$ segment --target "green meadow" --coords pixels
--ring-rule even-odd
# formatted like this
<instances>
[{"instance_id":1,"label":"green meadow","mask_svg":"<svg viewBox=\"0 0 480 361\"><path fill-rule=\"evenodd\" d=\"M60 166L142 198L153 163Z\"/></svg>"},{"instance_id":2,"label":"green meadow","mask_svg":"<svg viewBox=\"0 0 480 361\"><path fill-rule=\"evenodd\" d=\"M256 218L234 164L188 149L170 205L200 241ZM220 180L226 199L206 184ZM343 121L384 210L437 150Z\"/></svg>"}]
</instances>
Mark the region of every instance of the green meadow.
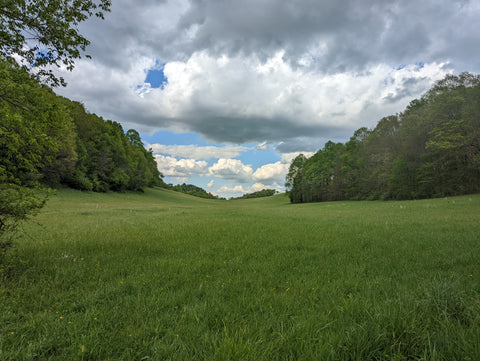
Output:
<instances>
[{"instance_id":1,"label":"green meadow","mask_svg":"<svg viewBox=\"0 0 480 361\"><path fill-rule=\"evenodd\" d=\"M1 267L0 306L0 360L480 360L480 195L402 202L335 202L292 205L284 195L265 198L230 201L201 199L162 189L148 189L145 193L101 194L62 190L52 197L40 214L23 225Z\"/></svg>"}]
</instances>

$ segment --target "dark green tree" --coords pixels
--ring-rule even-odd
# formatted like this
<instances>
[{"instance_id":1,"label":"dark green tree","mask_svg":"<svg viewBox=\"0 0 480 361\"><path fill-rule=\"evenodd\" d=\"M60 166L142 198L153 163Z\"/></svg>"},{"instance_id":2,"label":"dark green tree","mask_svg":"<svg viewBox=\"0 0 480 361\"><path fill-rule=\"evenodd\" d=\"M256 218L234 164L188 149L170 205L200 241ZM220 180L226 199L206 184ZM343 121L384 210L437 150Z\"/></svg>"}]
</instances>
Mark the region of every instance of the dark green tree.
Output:
<instances>
[{"instance_id":1,"label":"dark green tree","mask_svg":"<svg viewBox=\"0 0 480 361\"><path fill-rule=\"evenodd\" d=\"M450 75L440 81L419 100L413 101L401 116L401 126L399 132L399 151L395 169L398 171L393 173L390 183L398 188L401 183L402 194L392 194L394 198L419 198L445 196L477 192L480 188L478 159L480 151L480 77L467 73L463 73L458 76ZM408 175L409 184L408 191L406 191L404 182L398 179L404 179ZM398 174L401 168L403 175Z\"/></svg>"},{"instance_id":2,"label":"dark green tree","mask_svg":"<svg viewBox=\"0 0 480 361\"><path fill-rule=\"evenodd\" d=\"M191 184L187 184L183 183L182 185L178 184L174 186L172 185L165 185L165 187L174 191L187 194L198 197L202 198L213 199L217 199L219 198L210 193L206 191L202 188Z\"/></svg>"},{"instance_id":3,"label":"dark green tree","mask_svg":"<svg viewBox=\"0 0 480 361\"><path fill-rule=\"evenodd\" d=\"M370 199L382 199L389 198L388 182L392 171L393 161L398 151L398 137L397 133L400 126L399 119L396 115L383 118L378 122L376 126L369 134L365 141L364 152L364 156L366 161L362 170L362 177L361 198Z\"/></svg>"},{"instance_id":4,"label":"dark green tree","mask_svg":"<svg viewBox=\"0 0 480 361\"><path fill-rule=\"evenodd\" d=\"M137 131L132 129L124 133L122 126L118 123L113 121L106 121L94 114L89 114L80 103L67 101L69 105L70 113L74 120L77 134L77 149L78 159L72 178L67 181L68 185L74 188L103 192L112 191L140 190L145 187L159 185L163 183L161 174L158 170L156 162L151 150L146 150Z\"/></svg>"},{"instance_id":5,"label":"dark green tree","mask_svg":"<svg viewBox=\"0 0 480 361\"><path fill-rule=\"evenodd\" d=\"M346 199L359 199L363 198L363 191L365 182L367 165L366 149L366 143L371 133L370 129L363 127L355 131L354 134L346 144L342 153L340 156L340 179L337 181L342 184L342 188Z\"/></svg>"},{"instance_id":6,"label":"dark green tree","mask_svg":"<svg viewBox=\"0 0 480 361\"><path fill-rule=\"evenodd\" d=\"M301 191L304 187L303 180L303 174L304 166L307 158L304 154L300 154L295 158L293 159L289 167L289 171L286 176L286 180L285 187L290 198L293 203L297 203L301 202L303 192Z\"/></svg>"},{"instance_id":7,"label":"dark green tree","mask_svg":"<svg viewBox=\"0 0 480 361\"><path fill-rule=\"evenodd\" d=\"M286 185L290 189L291 202L303 202L348 199L412 199L456 195L480 192L480 76L464 73L458 76L449 75L437 83L419 99L413 100L403 113L381 119L373 130L362 128L358 129L345 145L329 142L311 158L302 162L300 167L292 162Z\"/></svg>"},{"instance_id":8,"label":"dark green tree","mask_svg":"<svg viewBox=\"0 0 480 361\"><path fill-rule=\"evenodd\" d=\"M293 186L294 181L297 175L302 170L306 160L307 160L306 156L303 154L299 154L298 156L293 159L291 163L289 168L289 172L287 173L286 178L285 186L288 192Z\"/></svg>"},{"instance_id":9,"label":"dark green tree","mask_svg":"<svg viewBox=\"0 0 480 361\"><path fill-rule=\"evenodd\" d=\"M339 172L339 158L344 146L342 143L335 143L330 141L325 144L324 148L320 150L310 158L303 160L299 155L292 163L290 169L292 174L287 174L287 179L295 173L292 184L290 192L290 198L293 203L319 201L332 200L337 197L342 198L336 185L337 179Z\"/></svg>"},{"instance_id":10,"label":"dark green tree","mask_svg":"<svg viewBox=\"0 0 480 361\"><path fill-rule=\"evenodd\" d=\"M274 189L262 189L262 190L251 193L249 193L245 194L240 197L234 197L230 199L248 199L257 198L268 197L272 196L276 194L276 190Z\"/></svg>"}]
</instances>

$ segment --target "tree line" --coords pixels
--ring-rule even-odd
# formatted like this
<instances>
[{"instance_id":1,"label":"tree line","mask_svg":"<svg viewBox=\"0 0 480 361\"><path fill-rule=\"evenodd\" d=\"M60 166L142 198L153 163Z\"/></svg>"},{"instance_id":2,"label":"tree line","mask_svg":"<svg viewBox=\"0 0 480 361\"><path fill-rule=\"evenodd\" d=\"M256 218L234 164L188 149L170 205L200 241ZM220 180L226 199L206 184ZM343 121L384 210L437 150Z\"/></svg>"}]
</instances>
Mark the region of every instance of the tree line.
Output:
<instances>
[{"instance_id":1,"label":"tree line","mask_svg":"<svg viewBox=\"0 0 480 361\"><path fill-rule=\"evenodd\" d=\"M79 31L79 24L93 16L103 19L105 13L110 11L111 0L65 1L15 0L2 2L0 9L0 262L11 242L10 237L18 222L37 212L46 202L49 192L44 184L53 185L64 183L77 184L79 188L106 189L110 183L115 187L126 180L117 181L107 176L107 167L99 167L99 171L91 177L82 172L88 162L81 158L92 148L85 145L83 134L73 127L80 122L72 108L77 108L77 114L86 113L81 107L55 95L46 85L66 85L63 78L55 76L53 69L57 66L72 71L76 59L81 58L89 42ZM99 150L102 155L106 155L105 148ZM111 129L119 127L112 123Z\"/></svg>"},{"instance_id":2,"label":"tree line","mask_svg":"<svg viewBox=\"0 0 480 361\"><path fill-rule=\"evenodd\" d=\"M81 104L56 95L48 86L42 83L11 59L0 57L0 236L18 222L42 207L48 195L48 189L66 186L77 189L102 192L113 191L140 190L146 187L164 184L151 150L146 150L137 131L132 129L125 132L120 124L87 112Z\"/></svg>"},{"instance_id":3,"label":"tree line","mask_svg":"<svg viewBox=\"0 0 480 361\"><path fill-rule=\"evenodd\" d=\"M172 190L178 192L202 198L211 199L223 199L225 198L220 198L207 191L200 187L190 184L185 184L185 183L174 185L170 183L163 186L164 188Z\"/></svg>"},{"instance_id":4,"label":"tree line","mask_svg":"<svg viewBox=\"0 0 480 361\"><path fill-rule=\"evenodd\" d=\"M419 99L413 100L402 113L385 117L379 121L374 129L361 128L356 130L348 142L344 143L327 142L324 147L311 157L307 158L301 154L292 161L285 182L292 203L344 200L415 199L450 196L475 193L480 192L480 76L462 72L459 76L448 75L437 83Z\"/></svg>"},{"instance_id":5,"label":"tree line","mask_svg":"<svg viewBox=\"0 0 480 361\"><path fill-rule=\"evenodd\" d=\"M234 200L239 199L244 199L259 198L272 196L276 194L276 190L274 189L262 189L262 190L250 193L245 194L239 197L233 197L230 199Z\"/></svg>"},{"instance_id":6,"label":"tree line","mask_svg":"<svg viewBox=\"0 0 480 361\"><path fill-rule=\"evenodd\" d=\"M131 129L125 133L120 124L87 112L81 104L56 95L49 87L41 84L11 62L0 60L0 91L4 96L0 95L0 173L2 182L31 186L39 184L54 188L64 185L78 189L104 192L111 191L140 190L145 187L159 185L161 180L152 151L146 151L137 130Z\"/></svg>"}]
</instances>

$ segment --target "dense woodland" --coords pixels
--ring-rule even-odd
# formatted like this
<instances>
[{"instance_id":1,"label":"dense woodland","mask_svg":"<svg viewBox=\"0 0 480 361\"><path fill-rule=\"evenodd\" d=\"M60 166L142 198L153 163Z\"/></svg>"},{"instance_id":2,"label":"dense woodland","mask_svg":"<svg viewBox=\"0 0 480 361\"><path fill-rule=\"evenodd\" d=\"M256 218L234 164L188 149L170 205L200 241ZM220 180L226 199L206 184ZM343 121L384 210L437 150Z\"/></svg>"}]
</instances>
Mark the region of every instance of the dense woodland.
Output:
<instances>
[{"instance_id":1,"label":"dense woodland","mask_svg":"<svg viewBox=\"0 0 480 361\"><path fill-rule=\"evenodd\" d=\"M386 117L380 120L374 129L359 128L345 144L328 141L323 148L310 158L300 155L292 161L286 180L286 185L292 203L324 201L375 199L414 199L449 196L480 192L480 76L463 73L459 76L449 75L437 83L419 99L413 100L403 113Z\"/></svg>"},{"instance_id":2,"label":"dense woodland","mask_svg":"<svg viewBox=\"0 0 480 361\"><path fill-rule=\"evenodd\" d=\"M161 179L152 152L145 149L137 131L131 129L125 133L120 124L112 121L106 121L94 114L88 113L81 104L58 96L48 87L41 84L11 62L0 60L0 182L26 186L41 184L54 188L64 185L82 190L109 191L139 190L147 186L160 185Z\"/></svg>"},{"instance_id":3,"label":"dense woodland","mask_svg":"<svg viewBox=\"0 0 480 361\"><path fill-rule=\"evenodd\" d=\"M16 223L42 207L50 193L49 189L65 186L78 189L103 192L112 191L141 190L145 187L164 184L152 153L144 148L138 132L132 129L125 133L120 124L112 121L106 121L94 114L88 113L81 104L56 95L51 89L19 66L12 59L0 59L0 234L15 227Z\"/></svg>"}]
</instances>

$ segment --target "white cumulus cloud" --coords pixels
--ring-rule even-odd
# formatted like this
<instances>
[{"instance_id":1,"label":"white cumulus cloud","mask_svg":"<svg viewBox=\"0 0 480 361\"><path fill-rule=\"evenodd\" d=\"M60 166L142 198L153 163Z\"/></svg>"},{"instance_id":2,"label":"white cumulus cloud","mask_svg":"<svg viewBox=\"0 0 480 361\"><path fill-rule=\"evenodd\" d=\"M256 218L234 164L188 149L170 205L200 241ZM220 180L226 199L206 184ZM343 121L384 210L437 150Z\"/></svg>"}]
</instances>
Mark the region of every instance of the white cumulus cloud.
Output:
<instances>
[{"instance_id":1,"label":"white cumulus cloud","mask_svg":"<svg viewBox=\"0 0 480 361\"><path fill-rule=\"evenodd\" d=\"M266 185L262 183L258 182L250 186L237 185L231 186L225 185L216 190L211 192L213 194L222 197L237 197L248 193L252 193L260 191L264 189L274 189L280 192L284 191L283 187L275 183L272 185Z\"/></svg>"},{"instance_id":2,"label":"white cumulus cloud","mask_svg":"<svg viewBox=\"0 0 480 361\"><path fill-rule=\"evenodd\" d=\"M166 177L173 178L180 183L185 182L190 178L195 175L203 175L207 174L207 167L208 163L205 161L198 161L194 159L183 159L177 160L176 158L162 155L156 155L155 157L157 162L158 170Z\"/></svg>"},{"instance_id":3,"label":"white cumulus cloud","mask_svg":"<svg viewBox=\"0 0 480 361\"><path fill-rule=\"evenodd\" d=\"M413 64L400 69L384 64L379 64L362 73L348 71L341 73L328 74L311 67L294 66L279 52L263 60L255 54L246 57L240 54L218 58L205 52L197 52L184 61L175 61L165 64L164 73L169 82L162 88L144 88L145 70L150 66L155 66L153 59L137 57L130 71L122 73L110 71L100 65L91 66L81 61L78 68L93 75L87 78L79 73L65 74L74 86L61 91L74 98L80 96L89 109L134 128L142 130L168 129L178 132L196 132L215 142L240 144L258 142L260 147L269 142L284 142L281 151L295 151L309 142L321 147L319 138L349 137L360 126L374 126L382 117L402 110L413 98L418 97L436 81L444 77L448 70L445 63ZM243 150L232 146L223 149L206 148L193 151L209 153L227 158ZM159 146L161 150L183 154L194 149L187 146L175 149L171 146ZM108 93L108 89L115 89L115 97ZM307 141L299 141L303 136Z\"/></svg>"},{"instance_id":4,"label":"white cumulus cloud","mask_svg":"<svg viewBox=\"0 0 480 361\"><path fill-rule=\"evenodd\" d=\"M202 175L206 172L233 181L279 182L286 163L285 159L255 170L239 161L218 161L210 170L201 160L238 158L243 151L239 144L257 143L259 150L276 143L275 151L282 154L318 150L328 140L345 142L360 126L373 127L383 117L403 111L410 101L420 96L447 73L480 72L479 33L480 4L473 0L364 0L360 1L346 0L248 0L240 1L144 0L141 6L130 0L115 0L104 21L94 17L79 25L80 31L92 42L87 51L93 59L79 59L73 72L59 70L69 85L65 88L57 88L56 92L84 104L89 111L122 124L125 129L134 128L143 133L165 130L197 133L207 140L219 144L237 144L225 147L156 146L162 172L182 177L192 174ZM154 88L145 81L150 69L162 70L166 81L163 88Z\"/></svg>"},{"instance_id":5,"label":"white cumulus cloud","mask_svg":"<svg viewBox=\"0 0 480 361\"><path fill-rule=\"evenodd\" d=\"M210 175L224 179L241 183L246 183L250 182L252 177L253 171L252 167L248 165L244 165L240 160L234 159L224 159L220 159L208 169Z\"/></svg>"},{"instance_id":6,"label":"white cumulus cloud","mask_svg":"<svg viewBox=\"0 0 480 361\"><path fill-rule=\"evenodd\" d=\"M257 169L252 176L253 181L261 181L269 183L273 181L280 181L284 180L286 174L289 168L289 164L278 161L279 162L266 164Z\"/></svg>"},{"instance_id":7,"label":"white cumulus cloud","mask_svg":"<svg viewBox=\"0 0 480 361\"><path fill-rule=\"evenodd\" d=\"M300 154L298 151L293 153L286 153L282 154L281 160L277 162L273 163L269 163L261 166L254 172L252 176L252 180L256 182L262 182L268 185L272 185L275 189L279 188L279 187L283 189L283 186L279 186L279 183L283 185L285 181L285 177L288 172L291 163L294 158ZM311 152L305 152L303 153L307 158L310 157L315 153Z\"/></svg>"}]
</instances>

